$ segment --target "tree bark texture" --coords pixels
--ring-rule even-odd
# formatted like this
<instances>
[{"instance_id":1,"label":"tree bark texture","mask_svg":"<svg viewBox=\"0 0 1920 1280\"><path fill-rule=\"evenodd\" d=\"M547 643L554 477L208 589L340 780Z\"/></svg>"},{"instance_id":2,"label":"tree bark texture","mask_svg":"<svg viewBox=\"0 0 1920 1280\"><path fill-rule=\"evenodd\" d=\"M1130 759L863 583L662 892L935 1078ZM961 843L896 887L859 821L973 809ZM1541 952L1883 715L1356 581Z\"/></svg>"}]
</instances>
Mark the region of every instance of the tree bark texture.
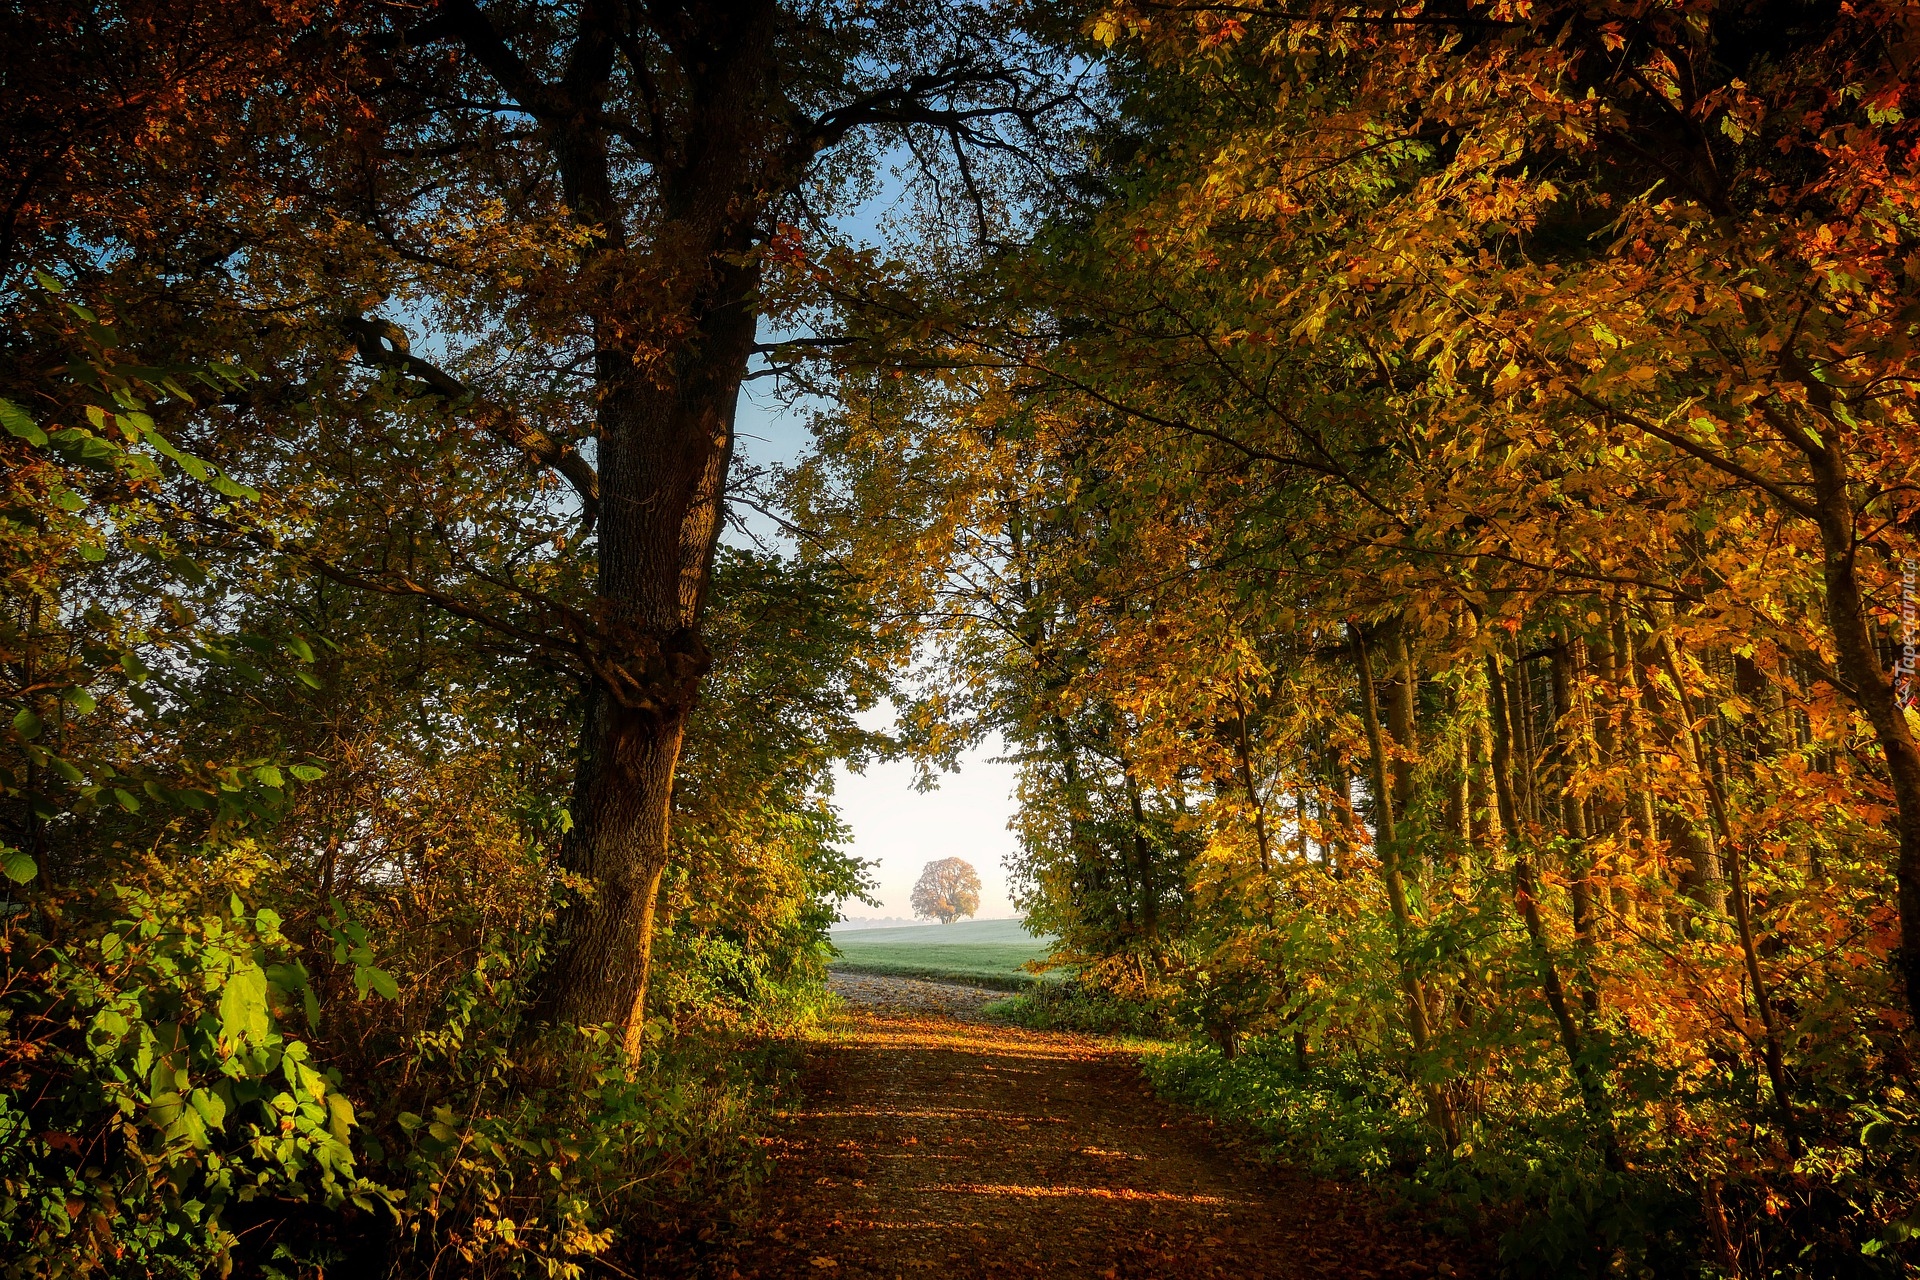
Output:
<instances>
[{"instance_id":1,"label":"tree bark texture","mask_svg":"<svg viewBox=\"0 0 1920 1280\"><path fill-rule=\"evenodd\" d=\"M594 653L577 760L571 829L559 859L576 884L561 909L532 1004L538 1022L614 1025L630 1054L640 1048L659 885L668 860L674 774L686 725L709 659L698 632L724 515L724 484L732 456L735 407L755 336L759 281L753 253L765 204L788 174L767 171L785 123L768 115L776 35L772 3L691 9L673 37L681 46L683 127L654 163L659 204L643 245L635 245L616 194L607 136L597 118L614 62L614 37L594 25L599 6L586 5L564 80L543 99L544 125L572 214L597 237L579 271L594 334L599 491Z\"/></svg>"},{"instance_id":2,"label":"tree bark texture","mask_svg":"<svg viewBox=\"0 0 1920 1280\"><path fill-rule=\"evenodd\" d=\"M1829 422L1824 433L1824 447L1812 454L1816 520L1821 535L1826 601L1840 675L1847 682L1855 702L1867 716L1885 758L1895 800L1898 849L1896 868L1897 896L1902 935L1899 964L1911 1012L1920 1010L1920 753L1903 710L1896 703L1890 673L1881 665L1859 579L1855 519L1844 446L1838 422Z\"/></svg>"}]
</instances>

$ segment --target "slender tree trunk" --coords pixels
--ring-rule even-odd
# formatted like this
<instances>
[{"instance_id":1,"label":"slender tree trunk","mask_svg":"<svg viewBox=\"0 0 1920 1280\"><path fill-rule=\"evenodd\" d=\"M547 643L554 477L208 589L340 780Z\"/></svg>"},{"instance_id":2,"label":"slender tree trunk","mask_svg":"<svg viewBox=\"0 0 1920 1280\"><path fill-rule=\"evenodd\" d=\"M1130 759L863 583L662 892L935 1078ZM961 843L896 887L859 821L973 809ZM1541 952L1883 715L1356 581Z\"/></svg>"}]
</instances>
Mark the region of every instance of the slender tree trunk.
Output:
<instances>
[{"instance_id":1,"label":"slender tree trunk","mask_svg":"<svg viewBox=\"0 0 1920 1280\"><path fill-rule=\"evenodd\" d=\"M1349 871L1354 823L1351 789L1352 780L1333 745L1329 743L1325 746L1324 766L1326 773L1326 800L1322 807L1321 823L1324 842L1336 878L1345 878Z\"/></svg>"},{"instance_id":2,"label":"slender tree trunk","mask_svg":"<svg viewBox=\"0 0 1920 1280\"><path fill-rule=\"evenodd\" d=\"M1271 855L1264 800L1257 785L1252 764L1245 703L1236 695L1238 756L1248 801L1253 813L1259 856L1263 872L1271 872Z\"/></svg>"},{"instance_id":3,"label":"slender tree trunk","mask_svg":"<svg viewBox=\"0 0 1920 1280\"><path fill-rule=\"evenodd\" d=\"M1304 786L1294 792L1294 818L1296 829L1295 833L1298 855L1303 864L1310 859L1312 846L1308 832L1308 799ZM1322 864L1327 861L1323 843Z\"/></svg>"},{"instance_id":4,"label":"slender tree trunk","mask_svg":"<svg viewBox=\"0 0 1920 1280\"><path fill-rule=\"evenodd\" d=\"M1588 723L1607 776L1606 792L1595 794L1591 808L1590 833L1610 840L1608 883L1612 918L1618 922L1629 922L1633 917L1633 901L1621 881L1622 857L1630 832L1624 795L1633 788L1625 778L1626 763L1614 714L1620 703L1621 671L1610 623L1599 632L1593 647L1598 673L1608 693L1608 701L1595 700L1589 710Z\"/></svg>"},{"instance_id":5,"label":"slender tree trunk","mask_svg":"<svg viewBox=\"0 0 1920 1280\"><path fill-rule=\"evenodd\" d=\"M1512 778L1519 822L1531 826L1545 826L1538 770L1540 757L1536 738L1533 687L1526 661L1515 660L1510 672L1508 693L1512 751Z\"/></svg>"},{"instance_id":6,"label":"slender tree trunk","mask_svg":"<svg viewBox=\"0 0 1920 1280\"><path fill-rule=\"evenodd\" d=\"M1708 815L1700 813L1705 807L1704 774L1685 706L1669 701L1656 680L1649 678L1644 685L1645 697L1681 762L1691 792L1684 797L1686 808L1671 810L1663 827L1671 845L1680 853L1686 864L1681 870L1678 884L1682 892L1714 913L1723 915L1726 910L1724 873ZM1650 641L1649 659L1664 668L1667 637L1659 635Z\"/></svg>"},{"instance_id":7,"label":"slender tree trunk","mask_svg":"<svg viewBox=\"0 0 1920 1280\"><path fill-rule=\"evenodd\" d=\"M1641 688L1640 665L1631 630L1629 609L1623 604L1615 606L1614 642L1625 701L1621 725L1622 746L1629 767L1632 793L1630 809L1634 823L1642 839L1650 843L1660 838L1652 785L1644 750L1641 729L1641 715L1644 704Z\"/></svg>"},{"instance_id":8,"label":"slender tree trunk","mask_svg":"<svg viewBox=\"0 0 1920 1280\"><path fill-rule=\"evenodd\" d=\"M1571 1011L1539 909L1537 879L1521 825L1514 783L1512 714L1499 659L1491 653L1487 658L1493 733L1494 781L1514 864L1515 895L1539 971L1543 991L1589 1116L1601 1132L1603 1153L1610 1168L1624 1168L1605 1087L1584 1052L1581 1034Z\"/></svg>"},{"instance_id":9,"label":"slender tree trunk","mask_svg":"<svg viewBox=\"0 0 1920 1280\"><path fill-rule=\"evenodd\" d=\"M1356 649L1364 719L1372 766L1378 853L1395 929L1401 982L1406 1002L1409 1030L1416 1056L1424 1060L1429 1048L1430 1031L1426 992L1406 953L1411 927L1410 911L1403 878L1389 772L1368 645L1362 629L1356 624L1352 629ZM1457 1121L1444 1087L1423 1081L1432 1120L1450 1149L1459 1145Z\"/></svg>"},{"instance_id":10,"label":"slender tree trunk","mask_svg":"<svg viewBox=\"0 0 1920 1280\"><path fill-rule=\"evenodd\" d=\"M1472 772L1469 793L1472 815L1472 836L1476 847L1493 848L1504 839L1492 777L1492 753L1490 724L1485 714L1486 700L1483 692L1479 701L1481 714L1477 716L1473 728Z\"/></svg>"},{"instance_id":11,"label":"slender tree trunk","mask_svg":"<svg viewBox=\"0 0 1920 1280\"><path fill-rule=\"evenodd\" d=\"M1390 630L1395 674L1388 705L1388 728L1396 749L1392 772L1394 810L1397 818L1410 822L1415 800L1415 760L1419 754L1417 735L1417 674L1406 638L1404 622L1397 622Z\"/></svg>"},{"instance_id":12,"label":"slender tree trunk","mask_svg":"<svg viewBox=\"0 0 1920 1280\"><path fill-rule=\"evenodd\" d=\"M1581 1002L1589 1017L1599 1011L1599 993L1592 974L1595 922L1589 838L1584 806L1573 785L1581 721L1574 708L1574 692L1581 647L1565 636L1551 654L1551 672L1556 718L1554 742L1554 786L1558 793L1562 829L1572 845L1568 870L1579 975Z\"/></svg>"},{"instance_id":13,"label":"slender tree trunk","mask_svg":"<svg viewBox=\"0 0 1920 1280\"><path fill-rule=\"evenodd\" d=\"M1451 766L1453 776L1447 780L1446 805L1446 818L1448 829L1461 849L1469 848L1473 840L1471 784L1474 770L1471 738L1465 727L1464 698L1457 686L1449 690L1448 710L1455 741Z\"/></svg>"},{"instance_id":14,"label":"slender tree trunk","mask_svg":"<svg viewBox=\"0 0 1920 1280\"><path fill-rule=\"evenodd\" d=\"M1140 921L1147 948L1157 971L1163 970L1160 948L1158 886L1151 846L1146 834L1146 821L1140 788L1130 766L1125 766L1123 777L1133 823L1132 844L1139 884Z\"/></svg>"},{"instance_id":15,"label":"slender tree trunk","mask_svg":"<svg viewBox=\"0 0 1920 1280\"><path fill-rule=\"evenodd\" d=\"M43 820L39 808L39 791L42 781L41 772L32 754L25 754L24 788L21 794L26 851L41 870L42 883L51 883L54 872L48 866ZM31 690L38 682L37 658L40 641L41 599L36 594L30 599L22 685ZM39 714L38 696L28 695L26 705L30 713Z\"/></svg>"},{"instance_id":16,"label":"slender tree trunk","mask_svg":"<svg viewBox=\"0 0 1920 1280\"><path fill-rule=\"evenodd\" d=\"M1764 1064L1789 1148L1797 1155L1798 1139L1778 1024L1769 988L1761 968L1752 924L1743 857L1734 840L1724 786L1724 775L1716 758L1702 780L1708 793L1710 812L1717 828L1729 885L1732 911L1755 1009L1762 1028ZM1675 646L1669 637L1664 637L1663 656L1687 721L1696 759L1712 752L1694 727L1694 712Z\"/></svg>"}]
</instances>

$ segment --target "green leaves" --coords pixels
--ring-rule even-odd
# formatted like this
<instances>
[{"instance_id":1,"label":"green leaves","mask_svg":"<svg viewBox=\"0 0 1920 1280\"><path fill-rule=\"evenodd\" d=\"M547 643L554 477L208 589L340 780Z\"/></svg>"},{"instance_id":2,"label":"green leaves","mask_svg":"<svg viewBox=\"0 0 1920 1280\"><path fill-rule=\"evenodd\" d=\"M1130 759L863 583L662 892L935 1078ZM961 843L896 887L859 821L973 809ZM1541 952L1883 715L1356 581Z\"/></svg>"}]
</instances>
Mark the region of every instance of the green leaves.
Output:
<instances>
[{"instance_id":1,"label":"green leaves","mask_svg":"<svg viewBox=\"0 0 1920 1280\"><path fill-rule=\"evenodd\" d=\"M355 968L353 983L357 993L363 999L370 993L386 999L397 999L399 995L398 983L384 970L370 965L360 965Z\"/></svg>"},{"instance_id":2,"label":"green leaves","mask_svg":"<svg viewBox=\"0 0 1920 1280\"><path fill-rule=\"evenodd\" d=\"M235 500L257 501L261 496L258 490L246 485L236 482L223 473L215 472L212 477L211 483L216 492Z\"/></svg>"},{"instance_id":3,"label":"green leaves","mask_svg":"<svg viewBox=\"0 0 1920 1280\"><path fill-rule=\"evenodd\" d=\"M48 444L48 436L23 409L6 399L0 397L0 427L13 436L35 446L44 446Z\"/></svg>"},{"instance_id":4,"label":"green leaves","mask_svg":"<svg viewBox=\"0 0 1920 1280\"><path fill-rule=\"evenodd\" d=\"M222 987L219 1005L220 1033L225 1040L259 1047L265 1044L269 1031L266 973L256 964L248 964L234 972Z\"/></svg>"},{"instance_id":5,"label":"green leaves","mask_svg":"<svg viewBox=\"0 0 1920 1280\"><path fill-rule=\"evenodd\" d=\"M398 984L391 975L375 965L375 952L365 927L335 912L335 915L325 918L322 923L331 937L335 963L354 965L353 984L358 997L363 1001L370 993L386 999L398 999L399 993Z\"/></svg>"},{"instance_id":6,"label":"green leaves","mask_svg":"<svg viewBox=\"0 0 1920 1280\"><path fill-rule=\"evenodd\" d=\"M205 1088L194 1088L188 1097L188 1102L207 1129L218 1131L224 1126L228 1105L219 1093Z\"/></svg>"},{"instance_id":7,"label":"green leaves","mask_svg":"<svg viewBox=\"0 0 1920 1280\"><path fill-rule=\"evenodd\" d=\"M41 1036L33 1090L20 1101L38 1137L10 1166L9 1194L55 1185L61 1223L78 1216L70 1206L105 1205L100 1229L126 1244L150 1221L161 1239L185 1239L198 1231L218 1241L222 1215L233 1199L261 1197L334 1206L350 1199L368 1209L396 1203L396 1193L358 1174L352 1144L356 1110L306 1042L287 1035L279 1013L296 990L303 994L310 1018L318 1017L305 970L296 960L272 959L273 949L286 946L279 915L268 907L250 913L245 902L189 873L181 886L119 886L100 903L112 912L71 911L62 927L71 935L56 949L41 938L16 935L45 959L33 999L55 1001L72 1020L73 1035ZM122 1128L137 1123L139 1139L90 1149L98 1170L85 1182L61 1181L60 1170L105 1126ZM250 878L260 865L228 860L218 871Z\"/></svg>"},{"instance_id":8,"label":"green leaves","mask_svg":"<svg viewBox=\"0 0 1920 1280\"><path fill-rule=\"evenodd\" d=\"M38 873L37 864L28 854L18 849L0 845L0 873L13 883L23 885L33 880Z\"/></svg>"}]
</instances>

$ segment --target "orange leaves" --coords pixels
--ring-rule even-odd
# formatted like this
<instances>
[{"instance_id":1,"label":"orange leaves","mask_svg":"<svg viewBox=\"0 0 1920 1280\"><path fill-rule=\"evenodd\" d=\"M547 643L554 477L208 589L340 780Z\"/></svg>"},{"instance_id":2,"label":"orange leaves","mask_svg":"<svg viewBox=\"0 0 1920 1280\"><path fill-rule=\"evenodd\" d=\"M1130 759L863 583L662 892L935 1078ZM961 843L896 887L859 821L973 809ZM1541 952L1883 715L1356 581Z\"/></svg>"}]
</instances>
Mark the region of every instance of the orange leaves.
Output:
<instances>
[{"instance_id":1,"label":"orange leaves","mask_svg":"<svg viewBox=\"0 0 1920 1280\"><path fill-rule=\"evenodd\" d=\"M1197 47L1202 50L1210 50L1222 45L1236 42L1246 35L1245 23L1238 18L1217 19L1207 14L1200 14L1195 25L1199 35Z\"/></svg>"},{"instance_id":2,"label":"orange leaves","mask_svg":"<svg viewBox=\"0 0 1920 1280\"><path fill-rule=\"evenodd\" d=\"M1164 935L1204 1002L1223 973L1273 999L1256 1025L1400 1055L1401 959L1374 866L1404 866L1412 953L1449 1019L1446 1054L1493 1080L1485 1124L1539 1119L1582 1068L1546 1062L1538 1046L1566 1024L1543 1010L1543 972L1565 980L1577 1035L1621 1055L1604 1068L1624 1130L1690 1168L1714 1167L1729 1136L1754 1168L1776 1158L1742 1092L1773 1013L1792 1010L1791 1070L1871 1091L1878 1049L1858 1050L1848 1018L1895 1007L1877 963L1890 942L1892 794L1867 707L1874 682L1837 671L1835 556L1850 562L1875 627L1890 618L1920 482L1912 211L1920 203L1906 70L1858 61L1859 42L1893 7L1829 12L1772 53L1721 63L1744 10L1706 5L1634 21L1559 2L1488 10L1517 25L1474 40L1433 25L1341 31L1249 12L1234 33L1177 8L1105 27L1147 100L1136 156L1020 266L1004 297L1036 319L1020 335L981 341L1003 362L967 429L1019 444L964 452L925 438L916 446L977 472L966 493L996 534L966 545L997 570L972 579L964 654L991 715L1023 744L1026 857L1039 901L1131 964L1143 954L1139 878L1163 875ZM1356 623L1404 629L1407 658L1372 657L1383 686L1405 678L1415 693L1370 782L1352 645ZM1512 683L1505 799L1496 776L1488 655ZM1812 515L1818 458L1843 453L1846 515ZM1312 1018L1293 1025L1276 1012L1281 971L1313 990ZM1375 846L1381 785L1393 790L1408 838ZM1531 934L1513 915L1522 861L1543 923Z\"/></svg>"}]
</instances>

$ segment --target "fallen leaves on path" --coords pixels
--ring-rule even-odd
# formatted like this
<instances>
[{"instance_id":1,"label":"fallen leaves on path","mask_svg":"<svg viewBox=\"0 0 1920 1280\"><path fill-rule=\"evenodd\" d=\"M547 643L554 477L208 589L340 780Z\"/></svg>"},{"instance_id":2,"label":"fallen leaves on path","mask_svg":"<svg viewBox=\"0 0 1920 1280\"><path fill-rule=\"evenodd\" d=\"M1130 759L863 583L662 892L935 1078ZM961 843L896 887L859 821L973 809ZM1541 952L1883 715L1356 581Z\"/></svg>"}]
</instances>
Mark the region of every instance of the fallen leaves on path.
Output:
<instances>
[{"instance_id":1,"label":"fallen leaves on path","mask_svg":"<svg viewBox=\"0 0 1920 1280\"><path fill-rule=\"evenodd\" d=\"M1389 1222L1365 1193L1255 1169L1217 1146L1206 1124L1153 1096L1127 1054L1102 1039L1032 1032L987 1022L978 1011L999 993L907 980L835 975L849 1012L815 1033L802 1091L809 1104L785 1116L759 1230L710 1262L718 1280L830 1275L855 1278L1102 1277L1113 1280L1333 1277L1381 1280L1466 1274L1456 1250L1406 1224Z\"/></svg>"}]
</instances>

